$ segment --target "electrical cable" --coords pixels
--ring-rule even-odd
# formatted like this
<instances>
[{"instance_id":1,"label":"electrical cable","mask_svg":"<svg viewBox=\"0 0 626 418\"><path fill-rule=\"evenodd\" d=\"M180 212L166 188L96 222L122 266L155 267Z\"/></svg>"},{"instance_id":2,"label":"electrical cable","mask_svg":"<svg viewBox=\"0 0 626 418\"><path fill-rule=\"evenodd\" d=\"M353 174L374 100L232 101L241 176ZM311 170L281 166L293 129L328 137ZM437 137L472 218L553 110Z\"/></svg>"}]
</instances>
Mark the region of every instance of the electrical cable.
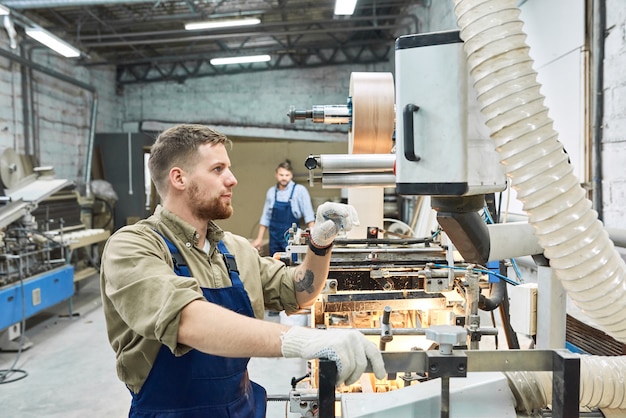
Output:
<instances>
[{"instance_id":1,"label":"electrical cable","mask_svg":"<svg viewBox=\"0 0 626 418\"><path fill-rule=\"evenodd\" d=\"M97 197L96 196L95 200L103 202L107 209L109 214L109 219L108 217L107 221L102 228L106 230L112 221L113 221L114 217L114 210L110 203L107 200Z\"/></svg>"},{"instance_id":2,"label":"electrical cable","mask_svg":"<svg viewBox=\"0 0 626 418\"><path fill-rule=\"evenodd\" d=\"M475 271L485 274L490 274L502 280L511 285L516 286L520 284L516 282L505 276L487 269L481 269L483 268L479 269L472 269ZM459 270L466 270L466 267L456 266L452 266L437 264L432 264L436 267L441 268L449 268Z\"/></svg>"},{"instance_id":3,"label":"electrical cable","mask_svg":"<svg viewBox=\"0 0 626 418\"><path fill-rule=\"evenodd\" d=\"M23 379L29 375L25 370L14 368L18 362L21 355L24 341L24 335L26 315L25 308L26 310L25 299L24 284L22 279L20 277L20 282L22 305L22 318L20 322L20 334L18 350L16 357L12 365L7 369L0 369L0 384L12 383ZM18 376L10 379L13 374L18 374Z\"/></svg>"}]
</instances>

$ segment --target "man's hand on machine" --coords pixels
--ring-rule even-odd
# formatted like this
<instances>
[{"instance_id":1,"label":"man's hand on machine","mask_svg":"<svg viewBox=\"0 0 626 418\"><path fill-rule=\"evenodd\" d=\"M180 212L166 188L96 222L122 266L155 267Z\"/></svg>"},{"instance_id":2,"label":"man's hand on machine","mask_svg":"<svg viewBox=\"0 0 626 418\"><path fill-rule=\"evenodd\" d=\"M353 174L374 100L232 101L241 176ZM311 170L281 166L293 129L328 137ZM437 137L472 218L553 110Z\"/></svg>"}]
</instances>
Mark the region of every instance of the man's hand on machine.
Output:
<instances>
[{"instance_id":1,"label":"man's hand on machine","mask_svg":"<svg viewBox=\"0 0 626 418\"><path fill-rule=\"evenodd\" d=\"M281 351L285 358L296 357L308 359L325 358L336 362L337 370L337 385L344 383L349 385L357 381L364 372L369 362L377 379L383 379L386 374L382 356L376 344L366 339L364 335L357 330L339 329L321 330L295 326L282 335Z\"/></svg>"},{"instance_id":2,"label":"man's hand on machine","mask_svg":"<svg viewBox=\"0 0 626 418\"><path fill-rule=\"evenodd\" d=\"M353 225L359 225L358 214L353 206L345 204L330 202L326 202L321 205L317 209L315 225L311 228L310 235L311 243L318 248L324 248L330 246L339 232L351 230Z\"/></svg>"}]
</instances>

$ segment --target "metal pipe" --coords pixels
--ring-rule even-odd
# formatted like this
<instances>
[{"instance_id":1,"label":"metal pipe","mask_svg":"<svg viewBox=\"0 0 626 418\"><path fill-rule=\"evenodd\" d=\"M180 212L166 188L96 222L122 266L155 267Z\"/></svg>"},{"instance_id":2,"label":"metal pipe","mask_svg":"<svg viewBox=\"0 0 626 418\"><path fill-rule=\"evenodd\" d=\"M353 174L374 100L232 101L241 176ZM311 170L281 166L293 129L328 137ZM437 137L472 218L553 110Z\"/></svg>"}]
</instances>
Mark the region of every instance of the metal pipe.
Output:
<instances>
[{"instance_id":1,"label":"metal pipe","mask_svg":"<svg viewBox=\"0 0 626 418\"><path fill-rule=\"evenodd\" d=\"M609 235L609 236L616 246L624 248L626 248L626 230L622 229L614 228L605 228Z\"/></svg>"},{"instance_id":2,"label":"metal pipe","mask_svg":"<svg viewBox=\"0 0 626 418\"><path fill-rule=\"evenodd\" d=\"M386 348L386 343L392 341L393 339L392 327L390 323L390 316L392 309L390 306L385 306L382 314L380 318L380 324L381 328L380 333L379 350L383 352Z\"/></svg>"},{"instance_id":3,"label":"metal pipe","mask_svg":"<svg viewBox=\"0 0 626 418\"><path fill-rule=\"evenodd\" d=\"M380 239L376 238L368 239L347 239L339 238L334 240L335 245L367 244L369 245L390 244L402 245L431 243L433 240L430 238L418 238L396 239ZM336 251L338 248L334 247L336 248L332 251ZM395 251L395 248L390 249Z\"/></svg>"},{"instance_id":4,"label":"metal pipe","mask_svg":"<svg viewBox=\"0 0 626 418\"><path fill-rule=\"evenodd\" d=\"M448 418L450 414L450 378L446 376L442 376L441 379L441 415L440 413L441 418Z\"/></svg>"},{"instance_id":5,"label":"metal pipe","mask_svg":"<svg viewBox=\"0 0 626 418\"><path fill-rule=\"evenodd\" d=\"M101 42L96 41L92 42L83 42L84 47L92 49L106 47L137 45L152 45L156 44L161 45L174 42L180 43L185 42L207 41L234 38L276 37L303 35L327 34L329 29L298 29L287 32L281 31L277 31L269 32L265 31L225 33L217 34L160 38L151 37L132 40L131 39L125 40ZM381 25L376 27L370 26L348 26L333 28L333 32L349 32L370 31L373 29L383 30L398 29L403 25Z\"/></svg>"},{"instance_id":6,"label":"metal pipe","mask_svg":"<svg viewBox=\"0 0 626 418\"><path fill-rule=\"evenodd\" d=\"M92 193L90 182L91 180L92 163L93 153L93 147L95 139L95 130L97 114L98 102L98 96L96 91L93 91L93 97L91 119L87 151L87 158L84 176L85 180L86 190L86 197L91 197Z\"/></svg>"},{"instance_id":7,"label":"metal pipe","mask_svg":"<svg viewBox=\"0 0 626 418\"><path fill-rule=\"evenodd\" d=\"M343 155L323 154L319 156L320 168L323 173L357 173L393 172L394 165L396 158L395 154L347 154Z\"/></svg>"},{"instance_id":8,"label":"metal pipe","mask_svg":"<svg viewBox=\"0 0 626 418\"><path fill-rule=\"evenodd\" d=\"M3 5L15 9L49 8L62 7L90 6L112 4L120 4L119 0L3 0ZM151 1L143 0L124 0L124 3L151 3Z\"/></svg>"},{"instance_id":9,"label":"metal pipe","mask_svg":"<svg viewBox=\"0 0 626 418\"><path fill-rule=\"evenodd\" d=\"M494 261L513 258L528 255L543 254L543 249L539 243L537 238L534 234L533 228L531 224L527 222L515 222L511 223L488 224L489 238L490 243L488 261Z\"/></svg>"},{"instance_id":10,"label":"metal pipe","mask_svg":"<svg viewBox=\"0 0 626 418\"><path fill-rule=\"evenodd\" d=\"M426 329L424 328L394 328L392 333L396 336L424 336ZM380 336L380 330L376 328L354 328L358 331L365 335L374 336ZM485 335L494 336L498 334L498 328L477 328L477 330L481 335Z\"/></svg>"},{"instance_id":11,"label":"metal pipe","mask_svg":"<svg viewBox=\"0 0 626 418\"><path fill-rule=\"evenodd\" d=\"M507 283L503 280L498 280L497 282L491 283L490 288L490 293L489 297L486 296L479 292L479 299L478 306L481 310L486 311L492 311L499 307L503 300L505 295L506 287Z\"/></svg>"},{"instance_id":12,"label":"metal pipe","mask_svg":"<svg viewBox=\"0 0 626 418\"><path fill-rule=\"evenodd\" d=\"M291 123L295 123L296 120L300 120L311 119L313 123L336 124L351 124L351 108L346 105L314 105L311 110L304 110L296 109L292 106L288 114Z\"/></svg>"},{"instance_id":13,"label":"metal pipe","mask_svg":"<svg viewBox=\"0 0 626 418\"><path fill-rule=\"evenodd\" d=\"M30 116L30 122L32 134L32 154L34 157L36 164L39 164L41 160L40 156L39 127L36 121L35 109L34 84L34 69L29 67L27 72L28 74L29 96ZM32 54L35 47L30 47L28 51L28 60L32 63Z\"/></svg>"},{"instance_id":14,"label":"metal pipe","mask_svg":"<svg viewBox=\"0 0 626 418\"><path fill-rule=\"evenodd\" d=\"M593 198L594 208L598 214L598 219L603 220L602 156L603 123L604 113L604 100L603 96L604 86L604 64L603 66L605 52L604 48L606 25L606 7L605 0L593 0L594 8L592 15L594 20L594 38L592 55L593 59L593 74L594 78L593 93L593 117L594 121L593 128Z\"/></svg>"},{"instance_id":15,"label":"metal pipe","mask_svg":"<svg viewBox=\"0 0 626 418\"><path fill-rule=\"evenodd\" d=\"M30 92L30 78L26 76L28 75L27 68L23 66L20 67L21 79L22 103L23 131L24 137L24 153L27 155L31 155L30 138L30 132L29 132L31 124L30 114L31 102L29 102ZM20 53L25 56L26 53L23 44L20 48Z\"/></svg>"},{"instance_id":16,"label":"metal pipe","mask_svg":"<svg viewBox=\"0 0 626 418\"><path fill-rule=\"evenodd\" d=\"M469 331L467 336L468 342L468 347L472 350L477 350L479 347L478 342L474 337L480 326L480 318L478 314L478 309L480 289L478 284L479 280L479 274L469 268L465 275L465 279L468 286L466 301L467 302L466 315L466 327Z\"/></svg>"},{"instance_id":17,"label":"metal pipe","mask_svg":"<svg viewBox=\"0 0 626 418\"><path fill-rule=\"evenodd\" d=\"M97 92L94 86L93 86L52 70L46 67L33 62L20 56L2 49L0 49L0 55L8 59L16 62L33 70L35 70L86 90L93 94L93 98L91 116L91 125L89 129L88 147L85 178L86 186L89 188L88 184L91 177L91 162L93 145L95 134L95 129L97 114ZM33 89L31 85L31 94ZM33 133L35 128L33 124Z\"/></svg>"},{"instance_id":18,"label":"metal pipe","mask_svg":"<svg viewBox=\"0 0 626 418\"><path fill-rule=\"evenodd\" d=\"M188 30L180 29L174 30L165 30L133 32L102 33L93 35L87 34L80 37L81 41L101 41L109 39L124 39L129 40L135 37L150 37L167 35L172 36L191 33ZM294 27L304 25L311 27L321 27L325 25L335 25L339 27L345 27L345 23L335 19L322 19L318 20L297 20L289 21L289 25ZM179 13L165 16L155 16L151 18L151 22L158 22L165 23L173 21L190 21L198 19L199 15L192 13ZM277 28L281 29L285 26L283 21L268 22L253 26L265 31L269 29ZM137 20L121 18L115 20L116 26L127 27ZM351 16L350 22L355 22L364 21L367 23L371 22L371 16ZM264 13L264 10L236 12L238 17ZM233 17L233 13L223 13L221 14L212 14L206 18L216 19L227 17ZM230 33L234 32L242 34L240 28L220 29L220 33ZM379 16L386 20L394 20L399 16L395 15ZM413 19L417 18L412 15L402 16ZM409 25L400 25L400 27Z\"/></svg>"},{"instance_id":19,"label":"metal pipe","mask_svg":"<svg viewBox=\"0 0 626 418\"><path fill-rule=\"evenodd\" d=\"M0 49L0 56L16 62L40 72L69 83L94 93L97 91L92 85L88 84L67 76L66 75L52 70L47 67L37 64L24 58L20 56L2 49Z\"/></svg>"}]
</instances>

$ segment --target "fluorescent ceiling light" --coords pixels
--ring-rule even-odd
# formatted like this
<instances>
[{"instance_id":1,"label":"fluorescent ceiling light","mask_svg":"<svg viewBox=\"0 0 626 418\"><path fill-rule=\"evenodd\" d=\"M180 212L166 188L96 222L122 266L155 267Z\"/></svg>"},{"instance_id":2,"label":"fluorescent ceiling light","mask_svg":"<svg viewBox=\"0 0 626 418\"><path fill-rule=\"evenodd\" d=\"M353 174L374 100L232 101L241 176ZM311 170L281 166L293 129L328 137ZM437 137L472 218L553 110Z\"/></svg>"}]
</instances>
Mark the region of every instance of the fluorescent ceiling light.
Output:
<instances>
[{"instance_id":1,"label":"fluorescent ceiling light","mask_svg":"<svg viewBox=\"0 0 626 418\"><path fill-rule=\"evenodd\" d=\"M336 0L334 12L335 15L352 15L354 12L356 6L357 0Z\"/></svg>"},{"instance_id":2,"label":"fluorescent ceiling light","mask_svg":"<svg viewBox=\"0 0 626 418\"><path fill-rule=\"evenodd\" d=\"M220 20L201 22L189 23L185 24L185 30L192 30L211 29L231 27L255 25L261 23L261 20L257 18L247 18L245 19L238 19Z\"/></svg>"},{"instance_id":3,"label":"fluorescent ceiling light","mask_svg":"<svg viewBox=\"0 0 626 418\"><path fill-rule=\"evenodd\" d=\"M0 16L7 15L11 14L10 13L10 9L5 6L0 4Z\"/></svg>"},{"instance_id":4,"label":"fluorescent ceiling light","mask_svg":"<svg viewBox=\"0 0 626 418\"><path fill-rule=\"evenodd\" d=\"M236 64L258 62L267 62L272 58L268 55L256 55L254 56L228 57L224 58L215 58L210 60L211 65L221 65Z\"/></svg>"},{"instance_id":5,"label":"fluorescent ceiling light","mask_svg":"<svg viewBox=\"0 0 626 418\"><path fill-rule=\"evenodd\" d=\"M60 54L68 58L79 57L81 54L79 50L45 30L41 28L26 28L25 30L27 35Z\"/></svg>"}]
</instances>

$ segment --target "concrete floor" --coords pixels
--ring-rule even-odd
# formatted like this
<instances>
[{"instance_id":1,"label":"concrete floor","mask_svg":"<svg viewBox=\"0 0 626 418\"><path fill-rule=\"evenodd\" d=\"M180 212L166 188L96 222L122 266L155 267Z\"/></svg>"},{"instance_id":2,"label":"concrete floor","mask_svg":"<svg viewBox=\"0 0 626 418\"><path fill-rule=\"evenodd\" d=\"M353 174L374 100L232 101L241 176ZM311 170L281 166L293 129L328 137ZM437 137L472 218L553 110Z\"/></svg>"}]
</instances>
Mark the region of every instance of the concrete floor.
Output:
<instances>
[{"instance_id":1,"label":"concrete floor","mask_svg":"<svg viewBox=\"0 0 626 418\"><path fill-rule=\"evenodd\" d=\"M32 344L31 348L21 352L0 352L0 381L0 416L4 418L69 418L100 417L115 418L128 416L131 397L128 391L116 375L114 353L107 340L97 277L91 277L80 282L81 286L71 301L73 315L70 316L70 302L64 302L29 319L24 334ZM269 395L288 395L292 378L306 374L306 361L299 359L272 358L268 359L252 359L249 366L250 378L265 387ZM269 402L267 418L293 417L298 415L286 413L286 402ZM6 371L18 369L26 373ZM267 320L279 320L278 316Z\"/></svg>"}]
</instances>

